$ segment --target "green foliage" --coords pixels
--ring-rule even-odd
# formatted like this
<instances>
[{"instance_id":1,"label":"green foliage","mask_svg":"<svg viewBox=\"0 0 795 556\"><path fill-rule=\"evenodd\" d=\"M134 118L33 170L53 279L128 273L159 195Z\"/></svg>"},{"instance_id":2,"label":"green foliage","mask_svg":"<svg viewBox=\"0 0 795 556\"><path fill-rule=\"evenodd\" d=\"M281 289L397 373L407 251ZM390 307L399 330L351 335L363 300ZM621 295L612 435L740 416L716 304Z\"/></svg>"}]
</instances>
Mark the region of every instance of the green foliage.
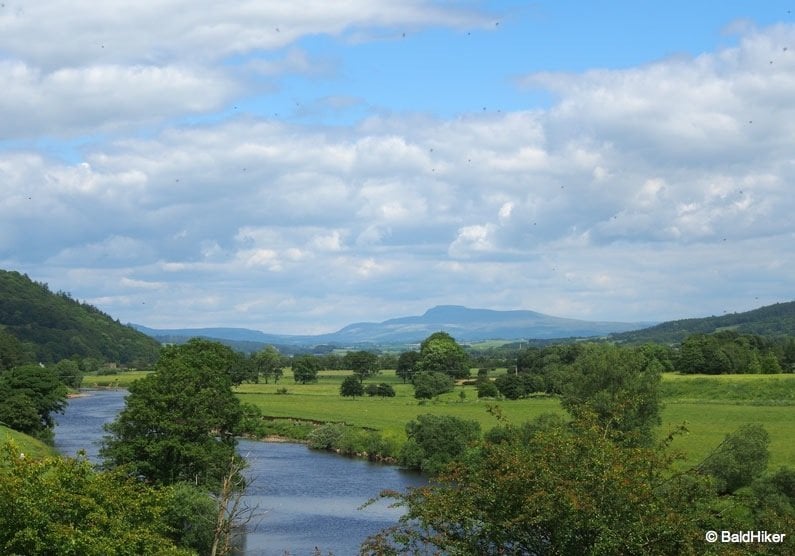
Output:
<instances>
[{"instance_id":1,"label":"green foliage","mask_svg":"<svg viewBox=\"0 0 795 556\"><path fill-rule=\"evenodd\" d=\"M385 398L390 397L395 397L396 393L392 385L387 383L380 383L378 384L369 384L365 387L364 391L368 396L373 397L377 396Z\"/></svg>"},{"instance_id":2,"label":"green foliage","mask_svg":"<svg viewBox=\"0 0 795 556\"><path fill-rule=\"evenodd\" d=\"M257 373L264 378L266 385L272 378L276 384L283 375L282 362L281 356L277 349L273 346L268 346L264 349L252 354L252 360Z\"/></svg>"},{"instance_id":3,"label":"green foliage","mask_svg":"<svg viewBox=\"0 0 795 556\"><path fill-rule=\"evenodd\" d=\"M528 379L531 375L505 374L497 377L493 383L488 383L500 394L506 398L512 400L519 399L525 397L529 392L527 385Z\"/></svg>"},{"instance_id":4,"label":"green foliage","mask_svg":"<svg viewBox=\"0 0 795 556\"><path fill-rule=\"evenodd\" d=\"M300 356L294 356L292 360L292 369L294 380L297 383L305 384L315 382L317 382L317 375L321 368L320 362L315 356L309 355L304 355Z\"/></svg>"},{"instance_id":5,"label":"green foliage","mask_svg":"<svg viewBox=\"0 0 795 556\"><path fill-rule=\"evenodd\" d=\"M454 387L454 383L452 378L448 374L440 372L419 372L414 375L413 380L415 398L420 399L430 399L438 396L441 394L452 391Z\"/></svg>"},{"instance_id":6,"label":"green foliage","mask_svg":"<svg viewBox=\"0 0 795 556\"><path fill-rule=\"evenodd\" d=\"M127 326L122 325L91 305L78 302L65 293L52 293L46 285L31 281L26 275L0 270L0 342L0 369L26 363L42 362L51 363L65 359L90 357L104 361L112 361L124 364L143 365L152 363L156 358L160 346L157 341ZM7 339L9 335L15 337L16 343Z\"/></svg>"},{"instance_id":7,"label":"green foliage","mask_svg":"<svg viewBox=\"0 0 795 556\"><path fill-rule=\"evenodd\" d=\"M330 450L337 447L343 435L344 429L344 425L333 423L328 423L315 428L307 437L308 444L310 448L322 450Z\"/></svg>"},{"instance_id":8,"label":"green foliage","mask_svg":"<svg viewBox=\"0 0 795 556\"><path fill-rule=\"evenodd\" d=\"M436 332L424 340L421 345L419 358L415 365L415 371L424 373L433 372L445 373L454 378L464 378L469 376L469 357L462 347L456 342L454 338L445 332Z\"/></svg>"},{"instance_id":9,"label":"green foliage","mask_svg":"<svg viewBox=\"0 0 795 556\"><path fill-rule=\"evenodd\" d=\"M27 353L22 343L13 335L7 332L0 326L0 372L28 362L32 362L36 359L33 353Z\"/></svg>"},{"instance_id":10,"label":"green foliage","mask_svg":"<svg viewBox=\"0 0 795 556\"><path fill-rule=\"evenodd\" d=\"M209 554L214 538L214 528L218 506L215 500L205 491L191 484L183 483L177 483L165 491L166 495L163 501L163 520L168 529L168 536L179 546L191 549L200 554Z\"/></svg>"},{"instance_id":11,"label":"green foliage","mask_svg":"<svg viewBox=\"0 0 795 556\"><path fill-rule=\"evenodd\" d=\"M672 458L658 450L622 447L605 438L600 424L586 420L570 425L550 421L527 429L524 434L507 427L498 443L488 443L458 461L429 486L412 489L403 494L385 493L407 508L400 525L368 539L362 549L367 554L443 553L456 554L703 554L711 548L702 539L708 527L714 495L708 479L694 474L671 474Z\"/></svg>"},{"instance_id":12,"label":"green foliage","mask_svg":"<svg viewBox=\"0 0 795 556\"><path fill-rule=\"evenodd\" d=\"M178 548L169 537L172 533L164 517L167 493L127 479L116 473L96 472L86 460L51 457L35 460L22 456L14 446L6 444L0 455L0 552L7 554L82 556L130 555L189 555L190 551Z\"/></svg>"},{"instance_id":13,"label":"green foliage","mask_svg":"<svg viewBox=\"0 0 795 556\"><path fill-rule=\"evenodd\" d=\"M81 384L83 375L79 365L74 361L67 359L65 359L58 362L54 367L55 372L61 382L68 387L75 389L79 388Z\"/></svg>"},{"instance_id":14,"label":"green foliage","mask_svg":"<svg viewBox=\"0 0 795 556\"><path fill-rule=\"evenodd\" d=\"M402 379L403 383L411 381L416 369L416 365L420 357L419 351L407 351L401 353L398 359L396 370L396 375Z\"/></svg>"},{"instance_id":15,"label":"green foliage","mask_svg":"<svg viewBox=\"0 0 795 556\"><path fill-rule=\"evenodd\" d=\"M735 492L739 488L749 485L765 471L769 458L769 434L761 425L749 424L726 436L724 440L697 468L702 472L716 478L718 492L722 494Z\"/></svg>"},{"instance_id":16,"label":"green foliage","mask_svg":"<svg viewBox=\"0 0 795 556\"><path fill-rule=\"evenodd\" d=\"M454 417L429 414L423 414L406 424L407 441L402 448L399 455L399 463L404 467L419 469L426 473L433 474L439 473L445 466L456 458L461 456L468 448L480 438L480 426L477 422Z\"/></svg>"},{"instance_id":17,"label":"green foliage","mask_svg":"<svg viewBox=\"0 0 795 556\"><path fill-rule=\"evenodd\" d=\"M352 371L358 377L360 381L379 372L378 356L373 353L365 351L352 351L346 353L343 359L344 366Z\"/></svg>"},{"instance_id":18,"label":"green foliage","mask_svg":"<svg viewBox=\"0 0 795 556\"><path fill-rule=\"evenodd\" d=\"M611 438L629 445L647 445L653 440L653 429L661 423L658 387L661 379L661 366L657 360L649 357L641 349L623 348L608 344L588 344L567 371L567 380L561 396L561 405L576 419L581 419L590 413L595 414L597 420Z\"/></svg>"},{"instance_id":19,"label":"green foliage","mask_svg":"<svg viewBox=\"0 0 795 556\"><path fill-rule=\"evenodd\" d=\"M189 482L213 489L218 486L235 451L234 433L239 429L243 413L238 399L231 391L232 380L227 363L225 347L205 340L193 340L187 344L165 348L154 372L130 385L125 408L114 422L106 426L110 436L105 439L101 453L110 467L122 467L132 474L141 476L157 484L173 484L179 482Z\"/></svg>"},{"instance_id":20,"label":"green foliage","mask_svg":"<svg viewBox=\"0 0 795 556\"><path fill-rule=\"evenodd\" d=\"M615 334L611 334L611 338L617 341L632 343L643 342L651 342L665 344L682 342L686 337L695 334L710 334L718 331L730 329L742 334L752 334L771 337L790 335L795 328L795 301L791 301L762 307L751 311L701 318L670 321L648 328L641 330Z\"/></svg>"},{"instance_id":21,"label":"green foliage","mask_svg":"<svg viewBox=\"0 0 795 556\"><path fill-rule=\"evenodd\" d=\"M351 397L364 396L365 390L359 378L355 375L350 375L344 379L340 387L340 396Z\"/></svg>"},{"instance_id":22,"label":"green foliage","mask_svg":"<svg viewBox=\"0 0 795 556\"><path fill-rule=\"evenodd\" d=\"M500 393L497 387L493 382L489 381L483 381L478 383L477 388L478 398L495 398L499 397Z\"/></svg>"},{"instance_id":23,"label":"green foliage","mask_svg":"<svg viewBox=\"0 0 795 556\"><path fill-rule=\"evenodd\" d=\"M54 425L53 413L62 412L66 404L67 389L59 379L54 369L42 367L38 365L25 365L8 370L0 374L0 421L7 426L47 441L51 440L52 429Z\"/></svg>"}]
</instances>

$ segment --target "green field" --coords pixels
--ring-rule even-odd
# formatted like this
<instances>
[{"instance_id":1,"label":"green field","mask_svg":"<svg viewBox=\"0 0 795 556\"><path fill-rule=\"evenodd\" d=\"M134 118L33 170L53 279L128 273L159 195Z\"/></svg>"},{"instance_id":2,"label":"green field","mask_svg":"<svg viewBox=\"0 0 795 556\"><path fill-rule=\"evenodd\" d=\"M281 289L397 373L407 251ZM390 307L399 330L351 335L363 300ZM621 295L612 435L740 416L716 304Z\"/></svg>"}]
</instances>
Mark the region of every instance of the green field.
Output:
<instances>
[{"instance_id":1,"label":"green field","mask_svg":"<svg viewBox=\"0 0 795 556\"><path fill-rule=\"evenodd\" d=\"M383 435L401 441L405 438L404 427L407 422L422 413L445 414L478 421L484 431L498 423L487 407L498 405L509 420L516 423L531 419L544 412L563 412L555 398L539 397L522 400L478 400L475 386L457 386L455 392L443 395L438 400L421 403L414 399L412 386L405 384L391 371L385 371L365 382L386 382L392 384L398 394L393 398L344 398L339 395L339 386L349 371L321 371L318 383L304 385L295 384L288 369L279 384L244 384L236 389L242 401L256 405L267 417L325 422L337 422L380 431ZM795 375L679 375L670 373L664 375L661 390L664 402L662 434L683 423L690 432L677 438L673 446L686 454L686 463L697 463L722 441L723 437L745 423L761 423L771 435L771 469L781 465L795 465L795 379ZM145 371L129 371L111 375L85 376L82 387L127 387L133 381L145 375ZM278 394L276 389L287 388L287 394ZM466 396L462 402L459 393L463 391Z\"/></svg>"},{"instance_id":2,"label":"green field","mask_svg":"<svg viewBox=\"0 0 795 556\"><path fill-rule=\"evenodd\" d=\"M474 386L457 386L455 392L441 396L437 401L421 404L413 398L413 387L404 384L389 370L366 382L387 382L395 386L396 398L344 398L339 395L339 385L348 372L342 371L321 372L318 384L296 385L288 372L279 384L243 384L237 390L242 400L257 405L266 416L342 423L375 429L390 437L404 438L404 424L422 413L446 414L479 421L484 431L495 425L497 420L486 411L489 406L499 405L504 415L513 422L523 422L545 412L563 412L555 398L543 397L512 401L478 400ZM771 435L771 468L786 464L795 466L795 379L795 375L745 375L689 376L665 374L662 389L664 402L662 434L683 423L690 432L676 439L673 448L685 452L687 464L697 463L720 443L726 434L746 423L761 423ZM277 394L277 388L287 388L288 394ZM466 394L463 402L459 397L461 390Z\"/></svg>"}]
</instances>

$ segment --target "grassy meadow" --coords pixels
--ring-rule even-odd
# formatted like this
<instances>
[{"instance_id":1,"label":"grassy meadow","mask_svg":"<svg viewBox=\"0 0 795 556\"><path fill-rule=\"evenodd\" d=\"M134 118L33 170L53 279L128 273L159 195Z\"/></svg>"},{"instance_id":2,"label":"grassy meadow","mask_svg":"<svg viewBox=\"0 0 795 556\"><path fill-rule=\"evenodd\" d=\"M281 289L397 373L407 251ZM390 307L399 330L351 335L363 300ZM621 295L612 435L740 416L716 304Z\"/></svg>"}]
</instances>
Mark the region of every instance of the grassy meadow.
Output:
<instances>
[{"instance_id":1,"label":"grassy meadow","mask_svg":"<svg viewBox=\"0 0 795 556\"><path fill-rule=\"evenodd\" d=\"M359 397L353 399L340 396L339 387L349 371L321 371L317 384L295 384L288 368L278 384L243 384L236 389L241 400L257 406L265 416L273 418L272 433L300 437L310 431L312 425L304 421L343 423L380 432L385 437L400 443L405 439L404 424L422 413L445 414L478 421L484 431L498 424L488 407L498 405L503 415L512 422L519 423L546 412L563 412L555 398L542 396L521 400L479 400L474 385L456 386L455 391L441 396L437 400L420 402L414 398L412 386L401 381L393 371L382 371L379 375L367 379L366 383L390 383L396 391L395 398ZM685 464L692 464L701 460L731 432L746 423L761 423L771 435L771 469L784 465L795 465L795 375L681 375L670 373L663 375L661 390L664 405L660 435L665 434L683 423L689 432L675 439L673 448L685 454ZM115 374L84 377L83 387L127 387L133 381L145 375L145 371L127 371ZM286 388L287 394L276 393ZM294 419L304 424L290 423Z\"/></svg>"},{"instance_id":2,"label":"grassy meadow","mask_svg":"<svg viewBox=\"0 0 795 556\"><path fill-rule=\"evenodd\" d=\"M454 392L440 396L438 400L421 403L414 399L412 385L404 385L393 371L385 371L365 382L388 382L397 390L394 398L344 398L339 395L340 382L350 373L343 371L320 372L318 384L295 385L288 370L279 384L243 384L237 390L241 399L260 408L264 415L271 417L341 423L378 430L387 437L403 440L405 423L422 413L445 414L478 421L484 431L498 423L487 410L489 406L499 405L502 412L510 421L517 423L531 419L544 412L563 412L555 398L539 397L521 400L478 400L475 386L457 386ZM745 423L761 423L771 435L771 468L786 464L795 465L795 381L795 375L740 375L694 376L665 374L661 388L664 402L663 423L659 430L662 435L683 423L690 432L677 438L672 447L685 453L687 465L698 462L723 440L726 435ZM287 388L287 394L277 394L278 388Z\"/></svg>"}]
</instances>

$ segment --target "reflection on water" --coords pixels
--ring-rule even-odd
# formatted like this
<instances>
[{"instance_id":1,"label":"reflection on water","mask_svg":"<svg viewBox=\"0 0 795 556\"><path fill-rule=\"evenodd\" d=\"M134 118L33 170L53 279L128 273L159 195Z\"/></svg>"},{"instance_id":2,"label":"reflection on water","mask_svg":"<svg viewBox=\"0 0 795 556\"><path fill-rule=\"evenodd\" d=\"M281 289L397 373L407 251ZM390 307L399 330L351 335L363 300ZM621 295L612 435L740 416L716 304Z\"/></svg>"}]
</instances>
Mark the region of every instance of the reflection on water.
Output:
<instances>
[{"instance_id":1,"label":"reflection on water","mask_svg":"<svg viewBox=\"0 0 795 556\"><path fill-rule=\"evenodd\" d=\"M404 472L392 466L381 465L310 450L305 445L286 443L267 443L243 440L239 444L239 452L250 462L247 472L250 482L245 502L250 507L257 507L256 514L248 526L248 532L242 542L244 555L252 556L310 555L317 546L325 556L329 551L338 556L356 554L363 538L395 523L400 514L399 510L388 507L388 502L380 501L360 510L360 506L384 489L400 490L425 483L420 475ZM98 444L103 434L102 425L113 420L123 407L126 390L88 392L86 396L72 399L64 414L56 416L55 444L60 452L71 456L83 449L93 461L97 460Z\"/></svg>"}]
</instances>

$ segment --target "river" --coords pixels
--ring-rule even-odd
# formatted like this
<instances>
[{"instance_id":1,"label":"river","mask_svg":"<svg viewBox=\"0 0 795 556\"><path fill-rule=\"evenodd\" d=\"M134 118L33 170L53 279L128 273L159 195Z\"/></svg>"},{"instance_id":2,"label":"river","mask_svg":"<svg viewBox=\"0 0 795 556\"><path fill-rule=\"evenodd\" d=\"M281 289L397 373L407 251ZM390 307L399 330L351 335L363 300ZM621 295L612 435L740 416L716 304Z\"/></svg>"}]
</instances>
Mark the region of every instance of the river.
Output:
<instances>
[{"instance_id":1,"label":"river","mask_svg":"<svg viewBox=\"0 0 795 556\"><path fill-rule=\"evenodd\" d=\"M325 555L332 553L337 556L357 554L360 543L368 536L395 523L401 513L382 501L360 510L361 505L384 489L401 490L426 482L421 475L405 472L393 467L311 450L304 445L291 443L270 443L242 440L237 448L249 463L248 474L251 479L244 503L256 508L256 517L249 523L242 550L246 556L311 555L316 547ZM103 424L112 421L124 405L125 390L86 391L84 396L72 398L64 413L56 416L55 446L64 455L74 455L82 449L93 462L98 458L98 444L103 435Z\"/></svg>"}]
</instances>

